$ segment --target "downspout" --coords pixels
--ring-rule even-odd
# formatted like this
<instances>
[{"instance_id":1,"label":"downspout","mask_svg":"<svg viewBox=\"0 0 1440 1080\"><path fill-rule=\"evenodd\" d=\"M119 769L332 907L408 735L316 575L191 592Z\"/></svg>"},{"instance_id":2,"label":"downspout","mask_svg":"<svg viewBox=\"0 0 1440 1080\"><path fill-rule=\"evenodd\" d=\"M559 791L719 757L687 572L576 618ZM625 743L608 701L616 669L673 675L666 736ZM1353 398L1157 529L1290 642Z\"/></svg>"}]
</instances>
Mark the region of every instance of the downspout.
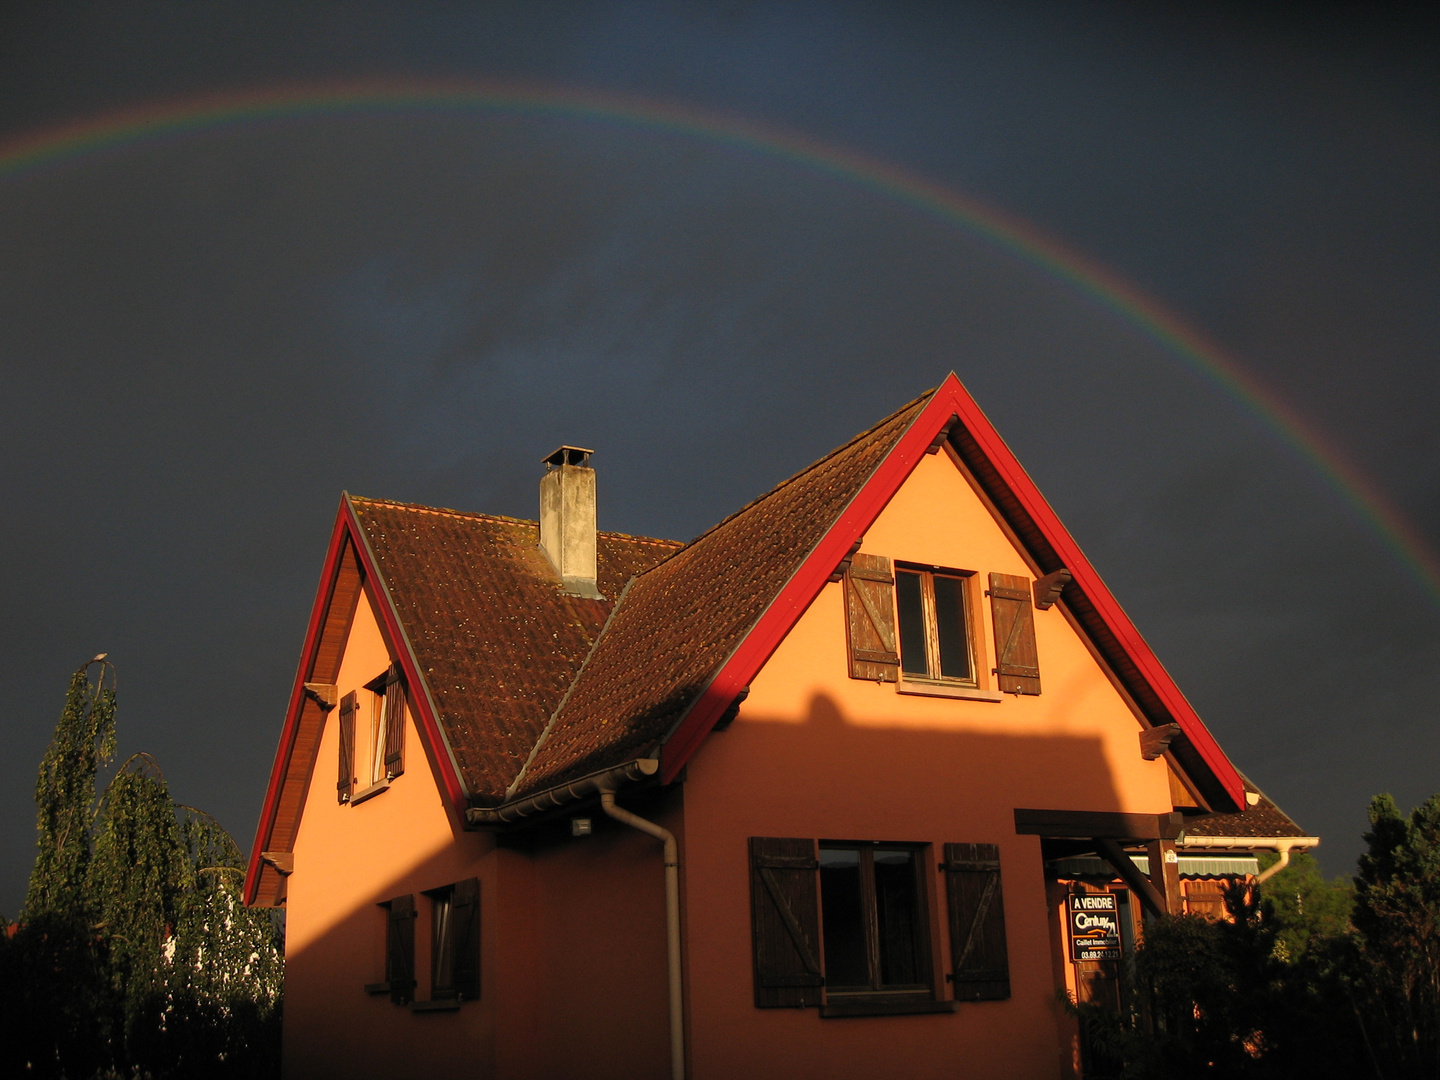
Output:
<instances>
[{"instance_id":1,"label":"downspout","mask_svg":"<svg viewBox=\"0 0 1440 1080\"><path fill-rule=\"evenodd\" d=\"M600 792L602 810L607 816L663 842L666 897L667 941L671 1066L671 1080L684 1080L685 1068L679 891L678 868L678 847L674 835L662 826L642 818L616 805L613 787Z\"/></svg>"},{"instance_id":2,"label":"downspout","mask_svg":"<svg viewBox=\"0 0 1440 1080\"><path fill-rule=\"evenodd\" d=\"M1254 881L1256 885L1262 884L1271 877L1289 865L1292 846L1288 844L1279 844L1277 848L1279 855L1278 861L1259 874Z\"/></svg>"}]
</instances>

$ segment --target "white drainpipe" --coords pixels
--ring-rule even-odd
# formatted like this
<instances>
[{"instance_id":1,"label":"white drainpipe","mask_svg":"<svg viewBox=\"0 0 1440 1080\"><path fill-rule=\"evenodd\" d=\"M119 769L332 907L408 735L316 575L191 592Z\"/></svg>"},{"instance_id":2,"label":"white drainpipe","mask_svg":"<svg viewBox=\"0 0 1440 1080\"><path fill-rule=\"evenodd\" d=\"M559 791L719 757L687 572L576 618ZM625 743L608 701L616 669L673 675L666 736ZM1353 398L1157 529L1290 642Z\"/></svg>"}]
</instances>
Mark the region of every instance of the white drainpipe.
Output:
<instances>
[{"instance_id":1,"label":"white drainpipe","mask_svg":"<svg viewBox=\"0 0 1440 1080\"><path fill-rule=\"evenodd\" d=\"M671 1066L671 1080L685 1080L685 1063L683 1019L683 998L678 869L678 848L674 834L659 825L642 818L616 805L613 790L601 790L601 805L605 814L613 819L663 841L666 896L668 975Z\"/></svg>"},{"instance_id":2,"label":"white drainpipe","mask_svg":"<svg viewBox=\"0 0 1440 1080\"><path fill-rule=\"evenodd\" d=\"M1279 853L1279 860L1256 877L1255 884L1261 884L1289 865L1291 851L1297 849L1307 850L1319 846L1319 837L1198 837L1186 836L1178 846L1183 850L1199 848L1215 848L1249 850L1270 850Z\"/></svg>"}]
</instances>

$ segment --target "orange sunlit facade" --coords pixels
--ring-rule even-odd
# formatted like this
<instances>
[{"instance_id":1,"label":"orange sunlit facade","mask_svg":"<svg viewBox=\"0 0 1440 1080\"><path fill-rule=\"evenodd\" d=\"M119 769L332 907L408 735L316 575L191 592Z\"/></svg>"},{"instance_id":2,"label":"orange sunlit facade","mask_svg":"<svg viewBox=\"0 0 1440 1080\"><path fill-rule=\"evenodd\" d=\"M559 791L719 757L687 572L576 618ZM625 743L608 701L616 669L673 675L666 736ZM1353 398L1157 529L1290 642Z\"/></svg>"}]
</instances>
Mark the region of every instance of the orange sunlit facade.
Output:
<instances>
[{"instance_id":1,"label":"orange sunlit facade","mask_svg":"<svg viewBox=\"0 0 1440 1080\"><path fill-rule=\"evenodd\" d=\"M863 481L869 485L914 444L860 530L744 677L744 689L682 761L665 757L683 723L657 745L636 740L604 759L594 750L557 783L522 786L566 734L552 719L506 790L487 801L453 797L486 744L442 712L424 650L447 646L407 630L398 564L382 567L375 538L341 520L335 578L353 544L358 594L346 619L328 617L341 588L322 587L312 634L317 665L333 649L332 677L297 692L294 716L314 718L308 777L287 852L273 853L280 825L263 826L250 886L255 899L287 908L286 1076L667 1077L715 1080L769 1076L1082 1076L1078 1034L1056 991L1084 994L1088 968L1070 958L1058 858L1097 851L1125 861L1126 916L1138 927L1141 903L1180 912L1185 891L1172 870L1178 792L1206 791L1204 812L1237 811L1233 773L1201 771L1219 750L1181 756L1153 739L1156 707L1096 640L1091 609L1065 601L1070 572L1055 576L956 440L924 426L952 409L921 399ZM598 791L677 839L683 1065L672 1061L665 877L659 842L601 809ZM403 739L385 744L382 674L404 673ZM646 781L595 780L596 766L650 755ZM472 942L460 924L466 887L478 897ZM548 708L558 717L587 691L580 680ZM1154 856L1142 881L1129 864L1146 844ZM1015 591L1016 583L1059 582L1051 596ZM681 553L643 573L686 572ZM604 750L605 716L581 735ZM760 628L782 605L756 601ZM723 656L741 657L755 630ZM273 793L287 782L283 753ZM473 982L455 973L474 960Z\"/></svg>"}]
</instances>

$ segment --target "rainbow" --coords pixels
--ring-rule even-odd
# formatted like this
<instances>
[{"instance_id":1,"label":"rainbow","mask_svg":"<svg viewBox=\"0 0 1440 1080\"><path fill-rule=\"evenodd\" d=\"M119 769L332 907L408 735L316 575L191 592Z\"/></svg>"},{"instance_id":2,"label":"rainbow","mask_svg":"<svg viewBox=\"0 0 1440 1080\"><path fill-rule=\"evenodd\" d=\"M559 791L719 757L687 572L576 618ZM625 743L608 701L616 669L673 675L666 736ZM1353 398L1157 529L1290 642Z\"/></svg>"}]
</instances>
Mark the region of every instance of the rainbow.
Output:
<instances>
[{"instance_id":1,"label":"rainbow","mask_svg":"<svg viewBox=\"0 0 1440 1080\"><path fill-rule=\"evenodd\" d=\"M0 182L30 177L75 160L220 129L332 116L425 112L476 112L599 122L719 144L789 162L914 207L993 244L1072 287L1121 318L1238 402L1318 471L1406 569L1440 604L1440 559L1370 479L1222 349L1118 275L1019 218L887 162L770 125L690 107L589 90L475 80L411 79L292 85L143 105L52 128L0 143Z\"/></svg>"}]
</instances>

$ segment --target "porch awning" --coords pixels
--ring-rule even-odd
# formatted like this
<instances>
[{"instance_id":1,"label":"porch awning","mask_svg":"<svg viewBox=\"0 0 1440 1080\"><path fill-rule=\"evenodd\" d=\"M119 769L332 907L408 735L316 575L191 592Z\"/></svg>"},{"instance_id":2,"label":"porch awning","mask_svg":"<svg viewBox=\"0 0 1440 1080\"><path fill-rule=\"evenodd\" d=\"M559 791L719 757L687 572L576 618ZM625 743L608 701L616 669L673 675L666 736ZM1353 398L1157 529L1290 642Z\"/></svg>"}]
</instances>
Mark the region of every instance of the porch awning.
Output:
<instances>
[{"instance_id":1,"label":"porch awning","mask_svg":"<svg viewBox=\"0 0 1440 1080\"><path fill-rule=\"evenodd\" d=\"M1188 855L1181 852L1178 857L1178 869L1181 877L1208 877L1258 875L1259 866L1257 857L1241 855ZM1047 865L1056 876L1063 879L1089 877L1112 878L1116 875L1110 865L1097 856L1074 856L1051 861ZM1133 855L1129 858L1143 874L1149 875L1149 858L1144 855Z\"/></svg>"}]
</instances>

